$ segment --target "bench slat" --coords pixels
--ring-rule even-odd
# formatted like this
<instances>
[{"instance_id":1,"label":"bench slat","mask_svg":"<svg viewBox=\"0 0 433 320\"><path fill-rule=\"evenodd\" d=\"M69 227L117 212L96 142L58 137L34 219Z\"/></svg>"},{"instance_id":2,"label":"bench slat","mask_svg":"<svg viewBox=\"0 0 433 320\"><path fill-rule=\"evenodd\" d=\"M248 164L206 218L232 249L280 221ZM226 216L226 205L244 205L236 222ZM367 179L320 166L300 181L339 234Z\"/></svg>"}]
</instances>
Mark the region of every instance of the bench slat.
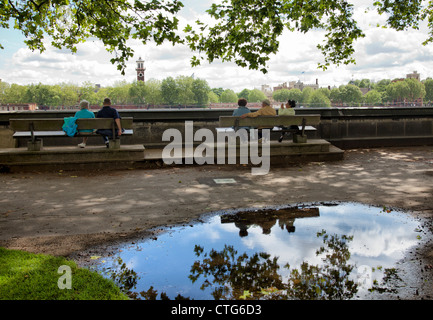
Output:
<instances>
[{"instance_id":1,"label":"bench slat","mask_svg":"<svg viewBox=\"0 0 433 320\"><path fill-rule=\"evenodd\" d=\"M64 123L64 118L42 118L38 119L10 119L9 121L11 129L15 131L30 131L30 124L33 124L34 131L62 131L62 127ZM76 123L78 130L87 129L112 129L113 119L107 118L101 118L85 119L77 119ZM126 118L122 118L121 121L122 128L128 129L132 128L133 119L131 116Z\"/></svg>"},{"instance_id":2,"label":"bench slat","mask_svg":"<svg viewBox=\"0 0 433 320\"><path fill-rule=\"evenodd\" d=\"M31 122L33 124L34 130L41 131L61 131L64 122L63 119L10 119L9 121L11 129L15 131L29 131Z\"/></svg>"},{"instance_id":3,"label":"bench slat","mask_svg":"<svg viewBox=\"0 0 433 320\"><path fill-rule=\"evenodd\" d=\"M113 120L111 119L99 118L90 119L86 119L82 118L83 119L77 119L76 124L77 124L77 128L78 130L87 129L110 129L112 128ZM133 120L133 118L122 118L121 120L121 124L122 128L128 128L128 129L132 128ZM104 120L104 122L101 121Z\"/></svg>"},{"instance_id":4,"label":"bench slat","mask_svg":"<svg viewBox=\"0 0 433 320\"><path fill-rule=\"evenodd\" d=\"M305 119L306 121L306 125L318 125L320 122L320 115L297 115L293 116L261 116L253 118L251 117L243 118L231 116L219 116L219 126L222 127L241 126L260 127L267 126L265 127L283 126L298 125L302 125L302 120Z\"/></svg>"},{"instance_id":5,"label":"bench slat","mask_svg":"<svg viewBox=\"0 0 433 320\"><path fill-rule=\"evenodd\" d=\"M36 131L35 130L34 135L36 138L41 137L58 137L67 136L65 132L63 131ZM31 132L29 131L18 131L13 134L14 139L15 138L26 137L31 137ZM131 135L133 134L133 130L131 129L125 129L122 133L122 135ZM77 136L90 136L95 135L94 133L78 133Z\"/></svg>"},{"instance_id":6,"label":"bench slat","mask_svg":"<svg viewBox=\"0 0 433 320\"><path fill-rule=\"evenodd\" d=\"M216 128L216 132L234 132L234 131L233 127L223 127L219 128L220 127ZM311 126L306 126L304 130L307 131L317 131L317 129L315 127ZM270 130L273 131L281 131L284 130L280 127L274 127ZM298 126L299 130L303 129L302 128L302 126Z\"/></svg>"},{"instance_id":7,"label":"bench slat","mask_svg":"<svg viewBox=\"0 0 433 320\"><path fill-rule=\"evenodd\" d=\"M51 136L64 136L67 134L63 131L38 131L34 132L34 134L35 137ZM15 138L24 137L29 137L31 136L31 132L29 131L18 131L13 134L14 139Z\"/></svg>"}]
</instances>

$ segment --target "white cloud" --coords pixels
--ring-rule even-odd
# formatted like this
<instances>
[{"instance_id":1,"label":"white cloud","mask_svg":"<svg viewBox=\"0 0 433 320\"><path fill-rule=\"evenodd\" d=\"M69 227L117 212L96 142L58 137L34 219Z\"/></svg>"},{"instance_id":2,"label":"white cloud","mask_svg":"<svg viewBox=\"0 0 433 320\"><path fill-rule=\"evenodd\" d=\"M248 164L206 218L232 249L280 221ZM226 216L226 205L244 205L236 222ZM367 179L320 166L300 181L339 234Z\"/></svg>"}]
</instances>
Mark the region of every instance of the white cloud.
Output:
<instances>
[{"instance_id":1,"label":"white cloud","mask_svg":"<svg viewBox=\"0 0 433 320\"><path fill-rule=\"evenodd\" d=\"M216 61L210 65L204 60L201 66L193 68L189 64L193 53L185 46L173 46L168 43L158 46L154 44L143 45L140 41L129 41L136 55L128 63L125 76L121 75L114 65L109 61L112 57L105 49L100 41L89 41L78 46L78 53L72 54L67 50L59 50L48 46L44 53L33 52L23 47L16 49L12 55L11 50L0 52L0 69L0 78L6 82L24 84L40 82L50 84L61 82L70 82L78 84L88 81L106 86L112 85L116 81L125 80L129 82L135 80L135 60L141 57L145 59L146 79L154 78L161 80L169 76L175 77L181 75L189 76L193 74L198 78L206 79L211 87L230 88L238 92L244 88L252 89L268 83L271 87L284 82L300 80L306 83L313 83L318 79L320 86L331 86L345 84L351 79L369 78L376 81L386 78L404 77L407 73L417 70L423 79L431 75L432 65L431 58L433 51L432 45L424 46L420 43L427 38L426 25L422 24L420 30L410 30L402 32L376 27L376 23L384 23L387 18L372 11L366 11L366 7L371 1L355 1L359 5L353 15L367 36L355 42L355 52L356 65L331 66L326 72L317 68L318 63L323 61L323 57L316 47L323 39L323 32L315 31L304 34L286 31L280 38L280 49L278 53L270 57L268 74L246 68L241 68L232 63L223 63ZM204 12L213 1L198 1L187 0L179 17L181 28L188 23L192 23L198 18L209 21Z\"/></svg>"},{"instance_id":2,"label":"white cloud","mask_svg":"<svg viewBox=\"0 0 433 320\"><path fill-rule=\"evenodd\" d=\"M39 83L52 84L62 82L70 82L80 84L86 81L91 81L95 83L99 83L105 79L110 79L110 77L121 78L116 68L109 62L110 56L105 50L100 42L95 42L90 41L78 45L78 54L73 54L68 50L59 50L46 43L46 50L42 53L35 51L31 51L26 48L20 48L11 56L11 63L3 68L2 73L3 81L22 84Z\"/></svg>"}]
</instances>

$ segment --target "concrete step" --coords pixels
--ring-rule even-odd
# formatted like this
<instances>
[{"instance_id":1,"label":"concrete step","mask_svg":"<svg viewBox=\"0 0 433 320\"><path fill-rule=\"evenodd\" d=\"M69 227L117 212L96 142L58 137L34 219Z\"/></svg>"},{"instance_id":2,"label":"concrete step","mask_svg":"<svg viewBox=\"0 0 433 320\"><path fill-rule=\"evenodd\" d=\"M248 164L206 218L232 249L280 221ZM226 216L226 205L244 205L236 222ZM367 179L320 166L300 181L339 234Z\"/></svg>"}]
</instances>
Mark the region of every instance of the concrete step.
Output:
<instances>
[{"instance_id":1,"label":"concrete step","mask_svg":"<svg viewBox=\"0 0 433 320\"><path fill-rule=\"evenodd\" d=\"M45 147L40 151L28 151L27 148L18 148L0 149L0 165L14 165L57 164L103 162L130 161L136 161L143 160L144 153L144 147L141 145L127 145L115 150L106 148L105 146L93 146L84 148L72 147Z\"/></svg>"},{"instance_id":2,"label":"concrete step","mask_svg":"<svg viewBox=\"0 0 433 320\"><path fill-rule=\"evenodd\" d=\"M306 152L294 154L289 154L283 155L285 154L276 155L278 154L271 155L271 166L279 165L283 165L292 163L313 162L338 161L345 159L344 158L344 150L342 150L333 145L329 145L329 150L325 152Z\"/></svg>"},{"instance_id":3,"label":"concrete step","mask_svg":"<svg viewBox=\"0 0 433 320\"><path fill-rule=\"evenodd\" d=\"M271 163L282 163L287 162L341 160L343 159L344 151L334 146L326 140L318 139L316 140L310 140L306 143L294 143L290 141L284 141L280 143L276 141L270 141L270 153ZM249 157L251 152L256 152L257 156L262 157L262 144L254 143L236 144L231 145L225 144L202 144L202 150L204 150L203 156L209 156L208 152L214 152L214 163L228 163L227 159L233 154L237 157L236 162L239 163L239 158L243 156ZM196 145L186 148L182 145L176 146L172 145L166 148L166 152L172 151L173 148L179 151L179 157L175 157L174 151L169 158L174 161L182 161L182 163L195 163L197 159ZM146 147L144 154L144 160L163 160L163 154L164 148L156 148L154 145L149 148Z\"/></svg>"},{"instance_id":4,"label":"concrete step","mask_svg":"<svg viewBox=\"0 0 433 320\"><path fill-rule=\"evenodd\" d=\"M164 148L146 148L141 145L122 145L119 149L115 150L100 146L89 146L85 148L71 147L45 147L40 151L29 151L25 148L18 148L0 149L0 171L6 172L32 170L57 170L127 168L146 166L152 163L156 164L167 163L163 157ZM271 141L269 145L270 165L282 165L292 163L318 161L335 161L343 159L344 151L323 140L310 140L306 143L294 143L290 141L277 142ZM262 149L263 145L254 142L250 144L242 145L201 145L201 151L206 150L203 156L208 156L207 152L213 149L213 156L212 160L203 161L203 157L198 156L197 145L186 148L180 145L180 157L170 159L177 160L174 164L218 164L227 165L248 164L254 166L257 162L252 161L252 155L256 155L256 160L263 161Z\"/></svg>"}]
</instances>

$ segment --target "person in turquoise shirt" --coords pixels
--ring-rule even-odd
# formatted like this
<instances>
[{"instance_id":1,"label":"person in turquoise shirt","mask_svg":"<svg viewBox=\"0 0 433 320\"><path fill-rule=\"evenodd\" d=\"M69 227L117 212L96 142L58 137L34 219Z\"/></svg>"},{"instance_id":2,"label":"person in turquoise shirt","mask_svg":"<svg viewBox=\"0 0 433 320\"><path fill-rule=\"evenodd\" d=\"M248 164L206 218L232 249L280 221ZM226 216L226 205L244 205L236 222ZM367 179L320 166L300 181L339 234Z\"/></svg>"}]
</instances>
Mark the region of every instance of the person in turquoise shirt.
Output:
<instances>
[{"instance_id":1,"label":"person in turquoise shirt","mask_svg":"<svg viewBox=\"0 0 433 320\"><path fill-rule=\"evenodd\" d=\"M243 98L240 98L238 101L238 108L234 110L232 116L240 116L246 113L250 113L250 110L246 107L247 103L247 100Z\"/></svg>"},{"instance_id":2,"label":"person in turquoise shirt","mask_svg":"<svg viewBox=\"0 0 433 320\"><path fill-rule=\"evenodd\" d=\"M249 113L251 112L249 108L246 107L247 103L247 101L245 98L242 98L238 99L238 108L234 110L232 116L240 116L244 114ZM241 137L241 141L244 142L248 140L248 137L242 135ZM249 127L238 127L238 129L245 129L249 130L251 128Z\"/></svg>"},{"instance_id":3,"label":"person in turquoise shirt","mask_svg":"<svg viewBox=\"0 0 433 320\"><path fill-rule=\"evenodd\" d=\"M75 117L78 119L79 118L95 118L95 117L94 113L88 110L89 106L89 102L85 100L82 100L80 103L80 110L75 113ZM78 147L83 148L86 146L87 141L88 137L83 137L83 139L82 143L78 144ZM84 130L79 130L79 132L93 132L93 130L89 129L88 130L82 129Z\"/></svg>"},{"instance_id":4,"label":"person in turquoise shirt","mask_svg":"<svg viewBox=\"0 0 433 320\"><path fill-rule=\"evenodd\" d=\"M246 107L247 103L247 100L243 98L240 98L238 101L238 108L234 110L232 116L241 116L244 114L252 112L250 110L250 109ZM249 129L249 127L239 127L240 130L242 128Z\"/></svg>"}]
</instances>

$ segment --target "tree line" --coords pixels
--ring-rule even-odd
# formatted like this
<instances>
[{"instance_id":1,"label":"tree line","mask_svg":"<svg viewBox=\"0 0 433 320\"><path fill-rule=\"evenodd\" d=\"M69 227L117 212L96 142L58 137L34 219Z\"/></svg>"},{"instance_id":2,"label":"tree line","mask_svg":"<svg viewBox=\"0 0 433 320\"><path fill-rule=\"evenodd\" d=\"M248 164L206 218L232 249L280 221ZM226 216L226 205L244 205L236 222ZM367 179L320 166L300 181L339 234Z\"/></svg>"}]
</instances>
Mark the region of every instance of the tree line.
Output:
<instances>
[{"instance_id":1,"label":"tree line","mask_svg":"<svg viewBox=\"0 0 433 320\"><path fill-rule=\"evenodd\" d=\"M154 105L183 106L187 105L206 106L212 103L236 103L239 98L246 98L250 103L259 102L268 97L260 89L244 89L237 93L230 89L218 88L211 88L206 80L184 76L179 76L175 78L171 77L160 80L150 79L145 82L137 81L130 82L120 81L111 86L101 88L90 82L85 82L81 85L62 83L53 85L39 84L22 85L0 82L0 104L35 103L40 106L58 107L63 106L69 107L77 105L79 101L85 99L92 105L101 105L104 97L110 97L115 105L136 105L143 106ZM295 100L298 106L313 107L329 107L333 105L355 106L370 105L381 105L393 103L412 103L421 98L428 102L433 100L433 79L429 78L421 82L415 79L407 79L396 81L385 79L378 82L373 82L367 79L350 81L347 85L343 85L330 89L326 88L314 89L307 87L302 90L296 89L283 89L275 90L272 94L272 98L275 102L279 103L289 100ZM362 87L369 90L365 94L361 91Z\"/></svg>"},{"instance_id":2,"label":"tree line","mask_svg":"<svg viewBox=\"0 0 433 320\"><path fill-rule=\"evenodd\" d=\"M273 92L273 99L277 101L296 100L298 104L314 107L347 106L377 106L393 104L414 104L419 102L416 100L423 99L425 103L433 101L433 79L428 79L421 81L411 78L406 79L398 79L393 81L389 79L384 79L377 82L372 82L368 79L350 81L347 85L343 85L330 89L326 88L322 88L315 90L309 87L303 89L302 91L298 89L281 89Z\"/></svg>"},{"instance_id":3,"label":"tree line","mask_svg":"<svg viewBox=\"0 0 433 320\"><path fill-rule=\"evenodd\" d=\"M184 76L168 77L162 80L149 79L145 82L137 81L130 82L124 81L119 81L110 86L101 88L90 82L85 82L81 85L66 83L50 85L40 83L27 85L9 84L5 82L0 82L0 104L35 103L39 106L45 106L54 107L63 106L67 107L77 105L80 100L87 100L92 105L101 105L104 97L110 97L113 103L117 105L137 105L141 106L154 105L183 106L187 105L206 106L212 103L236 103L241 96L252 102L259 102L266 98L265 94L257 89L251 90L245 89L239 93L235 93L232 89L211 88L206 80Z\"/></svg>"}]
</instances>

